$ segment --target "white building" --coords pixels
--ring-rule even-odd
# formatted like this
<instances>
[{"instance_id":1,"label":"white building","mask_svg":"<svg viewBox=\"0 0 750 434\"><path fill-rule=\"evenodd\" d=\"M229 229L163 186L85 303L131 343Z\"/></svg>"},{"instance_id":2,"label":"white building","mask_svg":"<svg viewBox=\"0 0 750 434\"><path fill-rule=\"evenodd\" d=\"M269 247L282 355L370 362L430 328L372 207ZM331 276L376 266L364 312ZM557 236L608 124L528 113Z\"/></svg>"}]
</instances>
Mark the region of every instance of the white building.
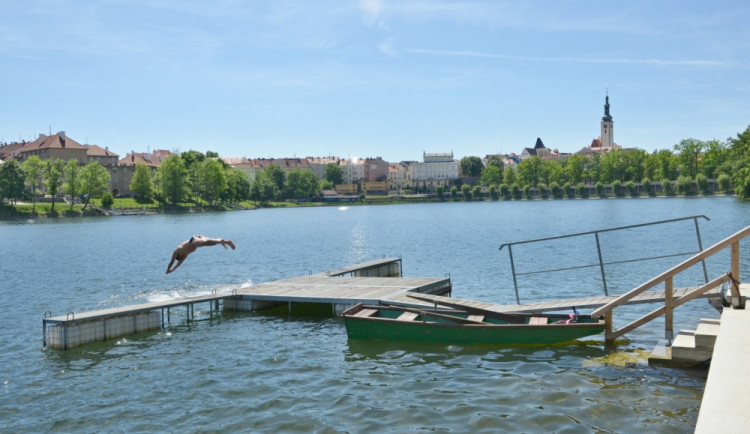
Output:
<instances>
[{"instance_id":1,"label":"white building","mask_svg":"<svg viewBox=\"0 0 750 434\"><path fill-rule=\"evenodd\" d=\"M413 179L415 181L440 180L451 180L459 178L459 162L455 160L451 151L450 153L423 153L423 163L415 163L411 166Z\"/></svg>"},{"instance_id":2,"label":"white building","mask_svg":"<svg viewBox=\"0 0 750 434\"><path fill-rule=\"evenodd\" d=\"M342 167L343 171L344 184L353 184L361 182L365 179L365 173L364 160L355 158L353 159L341 160L340 165Z\"/></svg>"}]
</instances>

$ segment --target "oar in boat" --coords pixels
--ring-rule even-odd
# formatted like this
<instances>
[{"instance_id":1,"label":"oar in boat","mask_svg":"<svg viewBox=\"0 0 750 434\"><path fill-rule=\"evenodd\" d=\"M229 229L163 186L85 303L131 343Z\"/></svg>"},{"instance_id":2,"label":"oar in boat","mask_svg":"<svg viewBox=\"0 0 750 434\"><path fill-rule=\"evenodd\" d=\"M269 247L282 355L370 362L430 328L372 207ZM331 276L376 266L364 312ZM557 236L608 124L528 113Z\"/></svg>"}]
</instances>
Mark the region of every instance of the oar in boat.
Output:
<instances>
[{"instance_id":1,"label":"oar in boat","mask_svg":"<svg viewBox=\"0 0 750 434\"><path fill-rule=\"evenodd\" d=\"M423 301L433 302L433 303L465 311L472 314L478 314L516 324L522 324L526 322L525 318L529 316L529 315L503 313L468 305L455 301L446 301L447 297L439 297L432 295L417 293L407 293L406 296Z\"/></svg>"},{"instance_id":2,"label":"oar in boat","mask_svg":"<svg viewBox=\"0 0 750 434\"><path fill-rule=\"evenodd\" d=\"M407 312L417 313L423 316L429 316L435 318L441 319L462 324L481 324L486 325L488 324L482 321L478 321L471 319L458 317L448 314L444 314L431 311L427 311L422 309L411 308L402 306L386 305L388 307L393 308ZM456 313L469 313L467 312L461 311Z\"/></svg>"}]
</instances>

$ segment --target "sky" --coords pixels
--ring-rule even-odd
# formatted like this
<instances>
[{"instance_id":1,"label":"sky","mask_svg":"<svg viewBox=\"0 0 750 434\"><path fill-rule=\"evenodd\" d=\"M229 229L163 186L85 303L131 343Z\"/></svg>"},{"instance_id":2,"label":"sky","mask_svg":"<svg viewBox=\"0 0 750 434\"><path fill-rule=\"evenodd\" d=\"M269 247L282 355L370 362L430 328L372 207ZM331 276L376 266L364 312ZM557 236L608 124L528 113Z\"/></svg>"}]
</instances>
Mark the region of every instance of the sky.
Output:
<instances>
[{"instance_id":1,"label":"sky","mask_svg":"<svg viewBox=\"0 0 750 434\"><path fill-rule=\"evenodd\" d=\"M0 0L0 143L36 139L39 135L63 131L78 143L99 145L121 155L156 150L218 152L221 157L277 158L338 156L344 158L381 157L387 161L422 160L424 153L453 152L455 158L522 152L540 137L547 148L576 153L599 136L605 96L609 95L615 142L623 147L653 150L670 149L686 138L727 141L750 125L750 1L561 1L303 0L23 0Z\"/></svg>"}]
</instances>

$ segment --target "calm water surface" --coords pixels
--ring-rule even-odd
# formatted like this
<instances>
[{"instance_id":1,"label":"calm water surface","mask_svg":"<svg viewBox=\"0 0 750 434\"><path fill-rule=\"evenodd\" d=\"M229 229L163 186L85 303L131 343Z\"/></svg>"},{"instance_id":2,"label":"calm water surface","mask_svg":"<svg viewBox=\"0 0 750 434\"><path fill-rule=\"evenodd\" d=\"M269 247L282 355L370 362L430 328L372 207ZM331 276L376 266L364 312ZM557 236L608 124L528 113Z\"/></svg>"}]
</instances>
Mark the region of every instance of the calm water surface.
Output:
<instances>
[{"instance_id":1,"label":"calm water surface","mask_svg":"<svg viewBox=\"0 0 750 434\"><path fill-rule=\"evenodd\" d=\"M604 352L601 336L557 346L501 347L423 345L388 342L348 342L341 319L243 313L208 314L195 307L200 320L187 326L175 312L169 329L64 351L43 350L41 320L46 310L56 315L202 294L327 270L383 257L402 256L405 276L421 277L451 276L456 297L511 304L516 302L507 252L497 250L502 243L702 214L712 219L699 221L704 248L750 224L750 206L729 198L717 198L458 203L261 210L173 216L149 216L0 222L0 268L4 332L0 336L0 418L4 432L201 431L289 432L440 431L473 432L519 431L594 432L686 432L694 429L707 372L648 366L645 357L664 332L661 318L631 334L612 355ZM601 236L605 261L696 250L694 223L690 221L666 227ZM598 269L519 277L521 302L602 294ZM582 241L513 249L518 272L565 267L570 260L591 263L592 247ZM610 293L624 292L683 260L684 256L647 263L640 262L607 268ZM217 246L198 250L175 273L164 275L173 248L193 234L230 238L238 245L235 252ZM703 301L694 301L676 311L676 327L694 328L701 317L715 318L719 315ZM655 307L630 307L616 317L618 326ZM728 260L719 258L708 263L709 278L728 270ZM703 276L697 269L675 285L692 285ZM748 249L743 244L742 277L750 266Z\"/></svg>"}]
</instances>

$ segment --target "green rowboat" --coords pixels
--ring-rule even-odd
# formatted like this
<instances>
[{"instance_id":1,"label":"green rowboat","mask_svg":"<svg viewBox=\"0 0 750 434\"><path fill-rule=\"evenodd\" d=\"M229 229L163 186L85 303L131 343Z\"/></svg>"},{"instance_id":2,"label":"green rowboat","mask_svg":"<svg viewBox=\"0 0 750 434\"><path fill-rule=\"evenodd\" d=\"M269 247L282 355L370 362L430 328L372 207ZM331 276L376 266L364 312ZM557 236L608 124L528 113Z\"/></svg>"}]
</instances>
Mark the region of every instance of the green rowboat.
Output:
<instances>
[{"instance_id":1,"label":"green rowboat","mask_svg":"<svg viewBox=\"0 0 750 434\"><path fill-rule=\"evenodd\" d=\"M481 314L453 309L414 308L394 306L366 305L360 303L343 312L343 318L349 339L378 339L426 342L437 342L449 344L547 344L564 342L600 333L604 330L604 322L585 315L573 314L569 315L553 314L511 314L486 311Z\"/></svg>"}]
</instances>

